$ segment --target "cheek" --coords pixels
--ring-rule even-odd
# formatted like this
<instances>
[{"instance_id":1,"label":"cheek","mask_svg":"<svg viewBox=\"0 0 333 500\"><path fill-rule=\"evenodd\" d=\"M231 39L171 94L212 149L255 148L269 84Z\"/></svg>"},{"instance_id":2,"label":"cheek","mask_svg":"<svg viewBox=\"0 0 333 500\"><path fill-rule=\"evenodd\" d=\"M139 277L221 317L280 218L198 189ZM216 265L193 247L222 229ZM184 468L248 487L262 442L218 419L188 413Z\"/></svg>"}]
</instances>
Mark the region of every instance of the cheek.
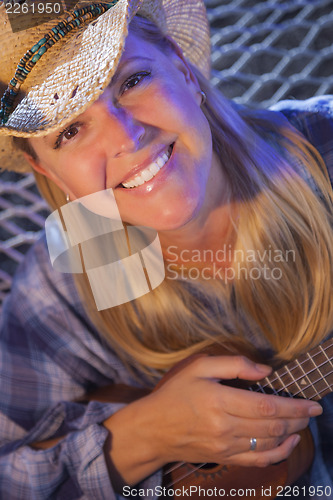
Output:
<instances>
[{"instance_id":1,"label":"cheek","mask_svg":"<svg viewBox=\"0 0 333 500\"><path fill-rule=\"evenodd\" d=\"M52 164L52 174L62 185L63 190L71 192L71 194L77 198L105 189L105 159L99 154L95 153L91 151L82 151L78 154L73 155L65 154L61 156L54 166Z\"/></svg>"},{"instance_id":2,"label":"cheek","mask_svg":"<svg viewBox=\"0 0 333 500\"><path fill-rule=\"evenodd\" d=\"M202 113L194 97L186 86L180 82L176 81L172 83L163 81L153 86L148 97L144 100L145 106L141 118L144 123L149 120L152 125L158 125L163 129L184 133L196 129L202 118Z\"/></svg>"},{"instance_id":3,"label":"cheek","mask_svg":"<svg viewBox=\"0 0 333 500\"><path fill-rule=\"evenodd\" d=\"M144 102L142 117L149 117L150 123L158 127L163 131L169 132L177 135L180 155L185 165L188 164L189 168L193 168L193 161L200 171L196 172L200 177L202 182L207 177L212 158L212 138L210 126L194 94L181 81L177 84L163 83L156 85L148 100Z\"/></svg>"},{"instance_id":4,"label":"cheek","mask_svg":"<svg viewBox=\"0 0 333 500\"><path fill-rule=\"evenodd\" d=\"M104 155L90 150L80 155L71 165L69 177L73 190L73 192L79 196L84 196L91 193L104 190L105 189L106 173L106 160Z\"/></svg>"}]
</instances>

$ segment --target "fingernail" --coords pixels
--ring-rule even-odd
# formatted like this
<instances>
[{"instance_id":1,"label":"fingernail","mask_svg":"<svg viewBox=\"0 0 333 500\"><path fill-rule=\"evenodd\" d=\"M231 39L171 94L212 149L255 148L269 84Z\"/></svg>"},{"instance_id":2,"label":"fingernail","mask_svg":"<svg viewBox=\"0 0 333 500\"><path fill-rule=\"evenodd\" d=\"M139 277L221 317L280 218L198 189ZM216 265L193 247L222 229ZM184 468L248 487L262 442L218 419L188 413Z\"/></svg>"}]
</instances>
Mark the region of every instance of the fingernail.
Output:
<instances>
[{"instance_id":1,"label":"fingernail","mask_svg":"<svg viewBox=\"0 0 333 500\"><path fill-rule=\"evenodd\" d=\"M297 445L300 441L301 437L300 435L296 435L293 440L293 444L292 442L293 447L296 447Z\"/></svg>"},{"instance_id":2,"label":"fingernail","mask_svg":"<svg viewBox=\"0 0 333 500\"><path fill-rule=\"evenodd\" d=\"M267 365L261 364L256 363L255 368L256 366L256 370L263 374L267 375L271 372L272 368Z\"/></svg>"},{"instance_id":3,"label":"fingernail","mask_svg":"<svg viewBox=\"0 0 333 500\"><path fill-rule=\"evenodd\" d=\"M318 404L314 405L309 408L309 415L312 417L318 416L322 414L323 412L323 408Z\"/></svg>"}]
</instances>

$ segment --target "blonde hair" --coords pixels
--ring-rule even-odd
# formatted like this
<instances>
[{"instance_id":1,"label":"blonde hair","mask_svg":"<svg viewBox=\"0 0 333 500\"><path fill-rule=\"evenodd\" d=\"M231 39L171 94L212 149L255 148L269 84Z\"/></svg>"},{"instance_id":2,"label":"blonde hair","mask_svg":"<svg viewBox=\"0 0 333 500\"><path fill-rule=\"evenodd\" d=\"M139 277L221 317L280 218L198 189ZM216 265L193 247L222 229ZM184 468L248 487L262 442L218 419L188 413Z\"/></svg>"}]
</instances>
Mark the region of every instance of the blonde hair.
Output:
<instances>
[{"instance_id":1,"label":"blonde hair","mask_svg":"<svg viewBox=\"0 0 333 500\"><path fill-rule=\"evenodd\" d=\"M319 343L329 334L333 326L333 237L332 190L325 166L318 152L285 120L277 120L277 113L235 108L194 68L192 68L207 98L203 110L211 127L214 151L218 154L238 209L238 219L233 221L237 237L233 250L235 258L231 264L236 272L240 265L244 271L239 278L227 283L222 280L175 280L167 279L154 291L132 302L100 312L96 309L87 279L84 275L75 278L89 316L127 366L136 367L151 377L152 381L176 362L191 354L217 345L254 352L253 345L272 352L276 359L288 360ZM149 21L135 17L131 27L142 37L166 50L171 50L172 45ZM54 210L65 203L64 194L47 178L35 173L37 183L43 195ZM264 268L271 265L272 251L284 256L292 254L292 259L283 258L273 263L279 271L280 279L264 279ZM256 252L263 257L254 261L247 258L250 252ZM260 279L248 279L254 268L259 272ZM303 179L302 169L310 176L313 186Z\"/></svg>"}]
</instances>

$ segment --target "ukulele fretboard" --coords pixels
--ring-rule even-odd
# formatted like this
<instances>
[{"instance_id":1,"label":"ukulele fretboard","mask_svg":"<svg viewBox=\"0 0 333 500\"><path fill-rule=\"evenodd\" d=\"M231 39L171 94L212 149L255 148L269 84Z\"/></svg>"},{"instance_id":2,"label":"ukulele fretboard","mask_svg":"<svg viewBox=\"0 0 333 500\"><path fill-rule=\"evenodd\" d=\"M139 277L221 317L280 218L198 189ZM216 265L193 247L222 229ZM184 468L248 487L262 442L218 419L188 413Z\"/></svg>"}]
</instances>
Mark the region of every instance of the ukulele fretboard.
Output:
<instances>
[{"instance_id":1,"label":"ukulele fretboard","mask_svg":"<svg viewBox=\"0 0 333 500\"><path fill-rule=\"evenodd\" d=\"M268 393L273 393L277 395L284 395L292 397L300 397L312 400L318 400L324 397L328 393L333 391L333 338L329 340L284 366L267 377L262 382L251 386L250 390L258 392Z\"/></svg>"}]
</instances>

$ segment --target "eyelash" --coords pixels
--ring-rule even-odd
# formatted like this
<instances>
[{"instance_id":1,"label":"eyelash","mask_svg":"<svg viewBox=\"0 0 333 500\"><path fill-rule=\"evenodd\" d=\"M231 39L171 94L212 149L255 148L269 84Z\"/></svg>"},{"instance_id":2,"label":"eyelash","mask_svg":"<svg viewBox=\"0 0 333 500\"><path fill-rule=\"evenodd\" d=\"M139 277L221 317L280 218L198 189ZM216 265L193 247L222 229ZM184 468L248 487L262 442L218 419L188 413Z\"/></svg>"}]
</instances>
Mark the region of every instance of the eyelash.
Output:
<instances>
[{"instance_id":1,"label":"eyelash","mask_svg":"<svg viewBox=\"0 0 333 500\"><path fill-rule=\"evenodd\" d=\"M134 88L140 84L144 78L149 77L151 76L151 72L147 71L141 71L143 72L139 72L132 75L121 85L120 90L120 96L121 96L128 91ZM57 137L54 145L54 149L59 149L61 145L64 135L72 128L74 128L82 125L81 123L77 122L70 125L60 132ZM125 87L132 81L139 78L139 80L136 84L129 88Z\"/></svg>"},{"instance_id":2,"label":"eyelash","mask_svg":"<svg viewBox=\"0 0 333 500\"><path fill-rule=\"evenodd\" d=\"M76 128L82 126L82 123L78 122L74 122L76 123L71 124L61 131L58 135L54 144L54 149L56 149L60 148L64 135L73 128Z\"/></svg>"},{"instance_id":3,"label":"eyelash","mask_svg":"<svg viewBox=\"0 0 333 500\"><path fill-rule=\"evenodd\" d=\"M150 71L142 71L132 75L121 85L120 89L120 93L121 97L125 92L134 88L140 84L144 78L152 76ZM138 83L129 88L126 89L126 85L130 84L128 83L138 78L140 78L139 79Z\"/></svg>"}]
</instances>

